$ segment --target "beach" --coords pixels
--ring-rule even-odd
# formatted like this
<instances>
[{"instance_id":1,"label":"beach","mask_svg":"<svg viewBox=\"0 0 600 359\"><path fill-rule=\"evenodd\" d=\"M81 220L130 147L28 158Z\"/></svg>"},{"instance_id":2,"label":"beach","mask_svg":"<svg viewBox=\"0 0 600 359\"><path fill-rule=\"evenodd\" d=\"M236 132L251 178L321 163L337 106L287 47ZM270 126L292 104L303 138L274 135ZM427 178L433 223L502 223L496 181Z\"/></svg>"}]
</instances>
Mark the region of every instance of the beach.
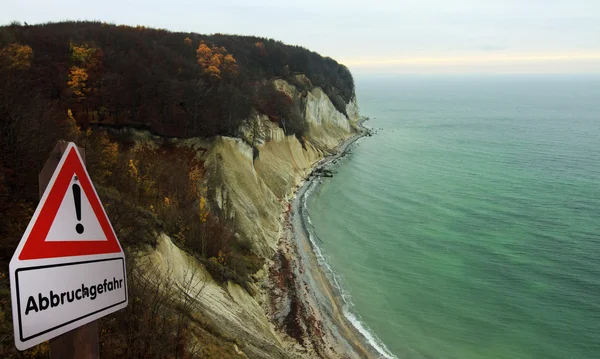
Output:
<instances>
[{"instance_id":1,"label":"beach","mask_svg":"<svg viewBox=\"0 0 600 359\"><path fill-rule=\"evenodd\" d=\"M331 270L324 260L307 227L307 219L305 213L305 198L315 186L320 176L316 172L343 157L354 142L370 132L362 126L363 119L358 124L359 132L341 144L332 155L326 157L314 165L311 175L299 187L294 198L291 200L286 218L284 241L280 247L290 261L289 265L295 278L295 291L294 296L308 318L305 322L314 323L315 329L307 328L316 338L309 339L320 356L330 357L333 355L360 358L377 358L386 356L375 348L373 339L368 337L368 333L359 331L360 325L354 324L347 318L344 299Z\"/></svg>"}]
</instances>

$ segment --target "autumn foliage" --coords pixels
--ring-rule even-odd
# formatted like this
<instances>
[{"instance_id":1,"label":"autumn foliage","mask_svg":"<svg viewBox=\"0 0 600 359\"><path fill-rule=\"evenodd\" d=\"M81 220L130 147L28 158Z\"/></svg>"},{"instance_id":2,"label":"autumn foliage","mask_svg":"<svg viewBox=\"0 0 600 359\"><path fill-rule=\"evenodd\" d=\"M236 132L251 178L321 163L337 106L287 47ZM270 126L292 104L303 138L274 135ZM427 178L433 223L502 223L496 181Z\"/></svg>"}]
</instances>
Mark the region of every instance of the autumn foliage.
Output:
<instances>
[{"instance_id":1,"label":"autumn foliage","mask_svg":"<svg viewBox=\"0 0 600 359\"><path fill-rule=\"evenodd\" d=\"M238 71L238 67L237 62L233 56L233 55L227 53L227 50L223 47L219 47L215 46L209 47L206 43L202 41L196 51L198 64L201 66L203 73L207 74L211 77L219 79L226 75L233 76L237 75Z\"/></svg>"},{"instance_id":2,"label":"autumn foliage","mask_svg":"<svg viewBox=\"0 0 600 359\"><path fill-rule=\"evenodd\" d=\"M31 66L31 62L33 54L32 48L30 46L13 43L1 49L0 50L0 59L4 65L8 68L16 70L27 70Z\"/></svg>"},{"instance_id":3,"label":"autumn foliage","mask_svg":"<svg viewBox=\"0 0 600 359\"><path fill-rule=\"evenodd\" d=\"M88 84L89 73L96 71L101 67L102 59L102 51L99 49L91 47L87 43L79 44L70 43L70 57L72 65L69 72L67 84L68 87L77 99L83 99L86 95L95 90L94 87Z\"/></svg>"},{"instance_id":4,"label":"autumn foliage","mask_svg":"<svg viewBox=\"0 0 600 359\"><path fill-rule=\"evenodd\" d=\"M263 57L267 56L267 55L264 43L259 41L257 41L254 45L259 55Z\"/></svg>"}]
</instances>

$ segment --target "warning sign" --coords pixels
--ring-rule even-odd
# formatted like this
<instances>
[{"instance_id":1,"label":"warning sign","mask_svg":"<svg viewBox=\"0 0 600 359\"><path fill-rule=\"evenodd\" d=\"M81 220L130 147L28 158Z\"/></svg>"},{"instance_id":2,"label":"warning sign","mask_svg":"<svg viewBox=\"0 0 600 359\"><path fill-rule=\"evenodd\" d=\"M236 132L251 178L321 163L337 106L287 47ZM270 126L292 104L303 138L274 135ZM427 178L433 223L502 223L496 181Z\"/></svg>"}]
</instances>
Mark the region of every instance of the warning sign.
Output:
<instances>
[{"instance_id":1,"label":"warning sign","mask_svg":"<svg viewBox=\"0 0 600 359\"><path fill-rule=\"evenodd\" d=\"M23 350L128 306L125 257L76 146L71 142L67 147L16 250L10 263L10 275L15 343L18 349Z\"/></svg>"}]
</instances>

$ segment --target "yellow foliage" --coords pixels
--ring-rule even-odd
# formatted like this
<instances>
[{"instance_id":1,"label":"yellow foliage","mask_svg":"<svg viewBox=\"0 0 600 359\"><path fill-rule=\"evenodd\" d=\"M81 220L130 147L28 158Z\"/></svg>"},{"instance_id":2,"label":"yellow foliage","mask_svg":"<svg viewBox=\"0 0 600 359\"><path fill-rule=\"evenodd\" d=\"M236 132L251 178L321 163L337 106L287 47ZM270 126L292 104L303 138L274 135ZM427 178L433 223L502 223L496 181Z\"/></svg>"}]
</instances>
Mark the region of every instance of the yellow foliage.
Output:
<instances>
[{"instance_id":1,"label":"yellow foliage","mask_svg":"<svg viewBox=\"0 0 600 359\"><path fill-rule=\"evenodd\" d=\"M141 177L137 178L137 182L139 186L139 189L143 195L150 195L154 193L155 189L155 182L146 176Z\"/></svg>"},{"instance_id":2,"label":"yellow foliage","mask_svg":"<svg viewBox=\"0 0 600 359\"><path fill-rule=\"evenodd\" d=\"M141 179L139 177L139 173L138 168L139 164L139 160L137 161L130 159L129 161L128 168L128 172L130 176L136 180L136 183L139 183Z\"/></svg>"},{"instance_id":3,"label":"yellow foliage","mask_svg":"<svg viewBox=\"0 0 600 359\"><path fill-rule=\"evenodd\" d=\"M192 44L192 40L188 37L187 36L184 40L184 44L188 46L191 46Z\"/></svg>"},{"instance_id":4,"label":"yellow foliage","mask_svg":"<svg viewBox=\"0 0 600 359\"><path fill-rule=\"evenodd\" d=\"M164 197L164 198L163 202L165 207L170 207L171 203L170 199L168 197Z\"/></svg>"},{"instance_id":5,"label":"yellow foliage","mask_svg":"<svg viewBox=\"0 0 600 359\"><path fill-rule=\"evenodd\" d=\"M265 46L263 42L256 42L255 45L255 47L260 56L266 56L267 54Z\"/></svg>"},{"instance_id":6,"label":"yellow foliage","mask_svg":"<svg viewBox=\"0 0 600 359\"><path fill-rule=\"evenodd\" d=\"M68 124L66 136L68 140L72 141L76 141L81 135L81 130L79 126L78 127L74 117L71 110L69 108L67 111L67 124Z\"/></svg>"},{"instance_id":7,"label":"yellow foliage","mask_svg":"<svg viewBox=\"0 0 600 359\"><path fill-rule=\"evenodd\" d=\"M222 250L219 250L217 260L217 262L221 264L222 265L226 265L227 263L225 255Z\"/></svg>"},{"instance_id":8,"label":"yellow foliage","mask_svg":"<svg viewBox=\"0 0 600 359\"><path fill-rule=\"evenodd\" d=\"M75 44L71 42L70 44L71 58L72 61L81 65L85 65L92 61L93 57L92 55L96 49L91 47L86 43L79 45Z\"/></svg>"},{"instance_id":9,"label":"yellow foliage","mask_svg":"<svg viewBox=\"0 0 600 359\"><path fill-rule=\"evenodd\" d=\"M212 46L212 48L202 41L196 51L197 55L197 61L204 72L214 78L220 79L224 71L231 74L237 74L238 70L237 62L233 56L227 53L227 50L223 47Z\"/></svg>"},{"instance_id":10,"label":"yellow foliage","mask_svg":"<svg viewBox=\"0 0 600 359\"><path fill-rule=\"evenodd\" d=\"M24 70L29 69L31 65L32 57L33 52L31 47L26 45L21 45L14 43L5 47L0 50L0 59L4 60L7 64L9 68L19 70Z\"/></svg>"},{"instance_id":11,"label":"yellow foliage","mask_svg":"<svg viewBox=\"0 0 600 359\"><path fill-rule=\"evenodd\" d=\"M205 197L200 197L199 204L199 211L200 221L201 223L205 223L207 220L209 212L206 204L206 200Z\"/></svg>"},{"instance_id":12,"label":"yellow foliage","mask_svg":"<svg viewBox=\"0 0 600 359\"><path fill-rule=\"evenodd\" d=\"M195 185L195 181L196 182L202 178L202 174L201 170L198 166L194 166L189 173L188 176L190 182Z\"/></svg>"},{"instance_id":13,"label":"yellow foliage","mask_svg":"<svg viewBox=\"0 0 600 359\"><path fill-rule=\"evenodd\" d=\"M228 54L224 56L224 63L230 65L237 64L237 62L233 56L234 55Z\"/></svg>"},{"instance_id":14,"label":"yellow foliage","mask_svg":"<svg viewBox=\"0 0 600 359\"><path fill-rule=\"evenodd\" d=\"M72 66L70 70L69 77L67 84L69 88L75 95L80 97L84 97L84 93L86 82L88 78L88 75L85 69L76 66Z\"/></svg>"},{"instance_id":15,"label":"yellow foliage","mask_svg":"<svg viewBox=\"0 0 600 359\"><path fill-rule=\"evenodd\" d=\"M211 66L213 65L209 66L205 69L206 73L207 73L212 76L219 79L221 78L220 75L221 73L219 69L215 66Z\"/></svg>"},{"instance_id":16,"label":"yellow foliage","mask_svg":"<svg viewBox=\"0 0 600 359\"><path fill-rule=\"evenodd\" d=\"M225 55L225 56L223 61L225 70L230 72L233 73L237 73L238 71L238 67L237 62L234 57L230 54Z\"/></svg>"},{"instance_id":17,"label":"yellow foliage","mask_svg":"<svg viewBox=\"0 0 600 359\"><path fill-rule=\"evenodd\" d=\"M83 141L88 159L89 170L94 180L101 184L105 184L104 182L108 177L112 175L120 158L119 147L118 143L111 141L109 136L106 131L99 130L93 131L89 127L84 131L80 131L80 141ZM72 114L68 112L70 116Z\"/></svg>"},{"instance_id":18,"label":"yellow foliage","mask_svg":"<svg viewBox=\"0 0 600 359\"><path fill-rule=\"evenodd\" d=\"M102 60L102 51L99 49L91 47L86 43L78 44L71 42L70 47L71 61L75 65L71 67L67 84L70 90L79 98L83 98L86 90L86 82L88 79L88 70L97 66Z\"/></svg>"},{"instance_id":19,"label":"yellow foliage","mask_svg":"<svg viewBox=\"0 0 600 359\"><path fill-rule=\"evenodd\" d=\"M198 182L202 179L203 175L201 168L198 166L193 166L188 174L189 186L189 195L198 199L201 195L201 193L205 193L206 189L203 187L198 188Z\"/></svg>"},{"instance_id":20,"label":"yellow foliage","mask_svg":"<svg viewBox=\"0 0 600 359\"><path fill-rule=\"evenodd\" d=\"M104 179L112 174L112 170L116 164L118 160L119 156L119 145L115 142L111 142L106 132L102 132L97 135L96 142L97 142L96 151L100 151L100 160L97 166L97 171L100 177L100 178Z\"/></svg>"},{"instance_id":21,"label":"yellow foliage","mask_svg":"<svg viewBox=\"0 0 600 359\"><path fill-rule=\"evenodd\" d=\"M210 60L210 66L213 66L217 68L221 67L223 62L223 55L219 53L215 53Z\"/></svg>"},{"instance_id":22,"label":"yellow foliage","mask_svg":"<svg viewBox=\"0 0 600 359\"><path fill-rule=\"evenodd\" d=\"M173 236L176 242L178 242L182 244L185 244L185 239L184 228L182 228L179 232L174 234Z\"/></svg>"},{"instance_id":23,"label":"yellow foliage","mask_svg":"<svg viewBox=\"0 0 600 359\"><path fill-rule=\"evenodd\" d=\"M196 51L197 55L197 60L199 64L203 67L205 67L209 64L213 54L212 50L203 42L202 41Z\"/></svg>"}]
</instances>

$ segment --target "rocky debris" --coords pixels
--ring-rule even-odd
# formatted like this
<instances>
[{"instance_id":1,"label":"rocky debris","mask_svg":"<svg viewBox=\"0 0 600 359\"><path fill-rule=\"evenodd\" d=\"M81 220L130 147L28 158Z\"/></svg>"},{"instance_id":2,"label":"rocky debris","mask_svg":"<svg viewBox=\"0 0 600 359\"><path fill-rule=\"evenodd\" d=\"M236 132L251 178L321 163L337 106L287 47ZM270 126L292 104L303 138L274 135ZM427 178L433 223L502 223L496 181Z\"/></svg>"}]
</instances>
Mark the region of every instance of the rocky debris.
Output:
<instances>
[{"instance_id":1,"label":"rocky debris","mask_svg":"<svg viewBox=\"0 0 600 359\"><path fill-rule=\"evenodd\" d=\"M329 177L333 177L334 174L335 173L330 170L325 168L316 168L311 172L311 176Z\"/></svg>"}]
</instances>

